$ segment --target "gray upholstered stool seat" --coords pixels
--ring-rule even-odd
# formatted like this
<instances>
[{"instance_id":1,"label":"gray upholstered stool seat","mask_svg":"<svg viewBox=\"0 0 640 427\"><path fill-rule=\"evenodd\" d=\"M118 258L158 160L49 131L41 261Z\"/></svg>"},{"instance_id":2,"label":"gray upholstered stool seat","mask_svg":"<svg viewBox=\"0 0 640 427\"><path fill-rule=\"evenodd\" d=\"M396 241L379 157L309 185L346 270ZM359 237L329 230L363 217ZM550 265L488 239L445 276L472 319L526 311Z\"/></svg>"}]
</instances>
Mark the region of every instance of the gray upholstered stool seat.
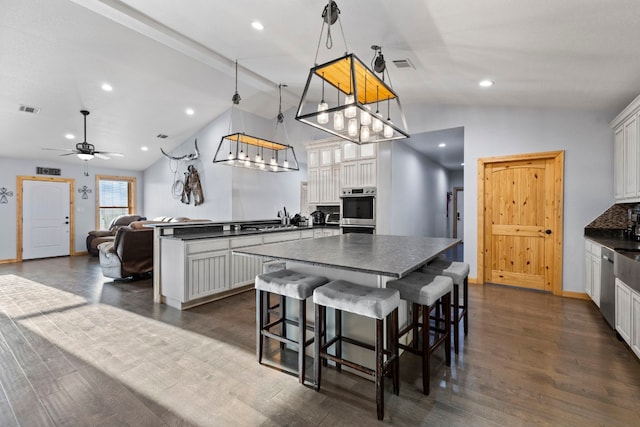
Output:
<instances>
[{"instance_id":1,"label":"gray upholstered stool seat","mask_svg":"<svg viewBox=\"0 0 640 427\"><path fill-rule=\"evenodd\" d=\"M313 294L314 289L328 282L327 278L317 276L308 275L285 269L283 270L278 270L256 276L255 283L255 288L264 291L277 294L296 299L301 300L308 298Z\"/></svg>"},{"instance_id":2,"label":"gray upholstered stool seat","mask_svg":"<svg viewBox=\"0 0 640 427\"><path fill-rule=\"evenodd\" d=\"M305 376L305 348L314 342L314 338L306 340L306 331L308 327L306 319L306 299L310 297L315 289L329 281L324 277L309 275L286 269L280 269L258 275L255 280L256 298L257 352L258 362L262 364L264 349L264 338L266 337L280 342L280 350L284 351L287 345L298 349L298 371L293 371L282 366L278 368L292 374L297 374L300 383L304 384ZM286 309L286 298L298 299L298 320L288 319ZM287 337L287 325L294 325L298 328L297 340ZM279 304L271 306L269 300L271 294L276 294L280 296ZM275 308L279 308L279 315L275 320L271 321L271 315ZM275 326L280 326L279 333L275 333L270 330Z\"/></svg>"},{"instance_id":3,"label":"gray upholstered stool seat","mask_svg":"<svg viewBox=\"0 0 640 427\"><path fill-rule=\"evenodd\" d=\"M315 306L315 357L314 361L316 385L316 390L320 390L321 378L321 365L328 360L334 361L339 372L343 364L348 367L373 377L376 387L377 418L381 421L384 417L384 376L391 372L393 380L393 390L395 394L399 394L398 345L398 308L400 297L398 290L365 286L341 280L336 280L314 290L313 299ZM343 311L375 319L376 328L375 341L373 345L342 335L342 315ZM375 352L375 368L371 369L342 357L342 342L361 347ZM335 323L334 337L327 341L326 330L326 307L335 309ZM383 325L385 317L387 321L387 348L385 348ZM328 349L335 345L335 355L329 354Z\"/></svg>"},{"instance_id":4,"label":"gray upholstered stool seat","mask_svg":"<svg viewBox=\"0 0 640 427\"><path fill-rule=\"evenodd\" d=\"M356 284L342 280L335 280L315 290L313 294L313 300L315 304L319 304L324 306L376 319L383 319L395 309L399 306L400 296L398 292L390 289L380 288L376 288Z\"/></svg>"},{"instance_id":5,"label":"gray upholstered stool seat","mask_svg":"<svg viewBox=\"0 0 640 427\"><path fill-rule=\"evenodd\" d=\"M414 272L402 278L387 282L387 288L398 290L402 299L412 304L412 318L409 324L398 333L399 338L410 332L414 335L410 346L398 343L399 347L422 357L423 393L428 395L430 390L430 355L443 343L445 347L445 358L446 366L450 366L451 358L451 312L449 308L451 303L451 294L454 286L451 277L433 275L418 272ZM445 308L442 316L438 313L434 316L430 316L440 300ZM435 325L431 328L430 323L431 319L435 320ZM434 338L432 344L430 339L431 331ZM421 341L419 334L420 329L423 335ZM422 314L422 322L420 322L420 314Z\"/></svg>"},{"instance_id":6,"label":"gray upholstered stool seat","mask_svg":"<svg viewBox=\"0 0 640 427\"><path fill-rule=\"evenodd\" d=\"M454 328L453 334L454 344L454 350L457 355L459 352L459 325L464 319L464 334L468 335L468 277L470 270L469 264L464 262L449 261L443 257L439 257L422 267L421 271L428 274L442 275L450 277L453 281L454 287L452 302L453 314L452 320ZM460 303L460 287L462 287L462 303Z\"/></svg>"}]
</instances>

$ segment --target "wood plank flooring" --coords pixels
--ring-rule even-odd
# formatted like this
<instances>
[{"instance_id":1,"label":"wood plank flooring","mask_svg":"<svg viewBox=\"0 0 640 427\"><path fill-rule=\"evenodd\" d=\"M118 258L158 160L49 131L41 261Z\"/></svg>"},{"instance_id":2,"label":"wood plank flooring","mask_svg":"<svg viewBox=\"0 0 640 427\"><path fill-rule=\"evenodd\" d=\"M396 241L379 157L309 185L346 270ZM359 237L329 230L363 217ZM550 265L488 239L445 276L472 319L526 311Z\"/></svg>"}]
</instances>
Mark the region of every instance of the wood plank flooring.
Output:
<instances>
[{"instance_id":1,"label":"wood plank flooring","mask_svg":"<svg viewBox=\"0 0 640 427\"><path fill-rule=\"evenodd\" d=\"M198 426L363 425L496 426L544 425L559 426L631 426L640 424L640 363L603 321L597 308L589 301L565 299L538 292L490 285L470 287L470 334L461 341L461 352L446 369L441 350L433 358L431 396L421 395L419 359L407 353L401 357L401 395L393 395L388 380L385 397L385 420L376 420L373 383L348 373L337 374L332 368L324 371L321 393L298 384L296 378L259 365L255 357L255 304L253 291L182 312L152 302L151 280L118 283L102 277L96 258L72 257L0 265L0 426Z\"/></svg>"}]
</instances>

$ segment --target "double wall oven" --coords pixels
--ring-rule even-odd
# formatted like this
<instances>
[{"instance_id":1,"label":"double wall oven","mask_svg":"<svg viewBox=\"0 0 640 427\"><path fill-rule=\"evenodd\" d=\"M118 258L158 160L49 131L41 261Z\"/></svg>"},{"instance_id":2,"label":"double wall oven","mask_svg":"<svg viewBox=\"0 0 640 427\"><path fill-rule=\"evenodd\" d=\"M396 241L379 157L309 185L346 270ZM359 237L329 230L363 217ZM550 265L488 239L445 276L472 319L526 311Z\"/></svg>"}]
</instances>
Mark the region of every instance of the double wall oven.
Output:
<instances>
[{"instance_id":1,"label":"double wall oven","mask_svg":"<svg viewBox=\"0 0 640 427\"><path fill-rule=\"evenodd\" d=\"M356 188L350 187L341 189L340 200L341 198L340 207L341 215L340 224L343 234L350 233L357 233L374 234L376 223L376 187L362 187Z\"/></svg>"}]
</instances>

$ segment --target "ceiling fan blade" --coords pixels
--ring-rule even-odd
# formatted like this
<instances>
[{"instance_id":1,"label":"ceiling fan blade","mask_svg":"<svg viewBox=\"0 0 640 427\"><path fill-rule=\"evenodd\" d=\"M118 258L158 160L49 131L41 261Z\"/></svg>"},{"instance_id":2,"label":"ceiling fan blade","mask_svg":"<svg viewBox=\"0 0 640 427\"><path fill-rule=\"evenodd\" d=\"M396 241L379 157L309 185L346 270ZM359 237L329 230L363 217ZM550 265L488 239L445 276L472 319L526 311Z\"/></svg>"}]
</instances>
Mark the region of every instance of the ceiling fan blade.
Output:
<instances>
[{"instance_id":1,"label":"ceiling fan blade","mask_svg":"<svg viewBox=\"0 0 640 427\"><path fill-rule=\"evenodd\" d=\"M108 160L111 158L109 157L104 154L100 152L93 152L94 156L101 159Z\"/></svg>"},{"instance_id":2,"label":"ceiling fan blade","mask_svg":"<svg viewBox=\"0 0 640 427\"><path fill-rule=\"evenodd\" d=\"M95 155L100 154L101 154L114 157L124 157L124 154L115 152L93 151Z\"/></svg>"},{"instance_id":3,"label":"ceiling fan blade","mask_svg":"<svg viewBox=\"0 0 640 427\"><path fill-rule=\"evenodd\" d=\"M75 152L75 150L74 149L70 149L54 148L47 148L41 147L41 150L52 151L58 151Z\"/></svg>"},{"instance_id":4,"label":"ceiling fan blade","mask_svg":"<svg viewBox=\"0 0 640 427\"><path fill-rule=\"evenodd\" d=\"M72 152L61 154L59 155L61 156L68 156L77 154L78 153L74 151Z\"/></svg>"}]
</instances>

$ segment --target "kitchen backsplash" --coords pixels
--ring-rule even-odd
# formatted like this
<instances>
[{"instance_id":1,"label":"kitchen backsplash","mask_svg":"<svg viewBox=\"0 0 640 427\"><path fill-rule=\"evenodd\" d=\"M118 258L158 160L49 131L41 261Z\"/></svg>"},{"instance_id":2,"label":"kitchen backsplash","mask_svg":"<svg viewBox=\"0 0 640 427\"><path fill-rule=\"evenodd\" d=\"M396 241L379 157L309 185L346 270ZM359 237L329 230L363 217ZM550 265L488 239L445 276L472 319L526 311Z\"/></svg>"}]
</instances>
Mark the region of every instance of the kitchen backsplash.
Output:
<instances>
[{"instance_id":1,"label":"kitchen backsplash","mask_svg":"<svg viewBox=\"0 0 640 427\"><path fill-rule=\"evenodd\" d=\"M628 214L628 209L632 209L640 206L640 204L614 204L602 214L584 228L589 229L626 229L629 223Z\"/></svg>"}]
</instances>

